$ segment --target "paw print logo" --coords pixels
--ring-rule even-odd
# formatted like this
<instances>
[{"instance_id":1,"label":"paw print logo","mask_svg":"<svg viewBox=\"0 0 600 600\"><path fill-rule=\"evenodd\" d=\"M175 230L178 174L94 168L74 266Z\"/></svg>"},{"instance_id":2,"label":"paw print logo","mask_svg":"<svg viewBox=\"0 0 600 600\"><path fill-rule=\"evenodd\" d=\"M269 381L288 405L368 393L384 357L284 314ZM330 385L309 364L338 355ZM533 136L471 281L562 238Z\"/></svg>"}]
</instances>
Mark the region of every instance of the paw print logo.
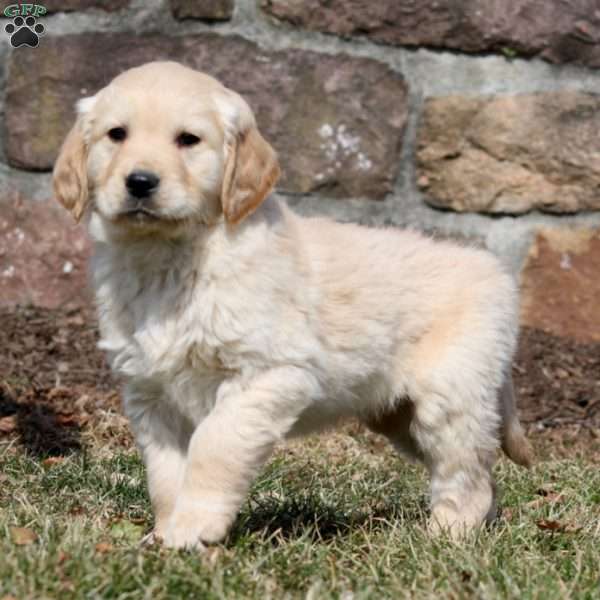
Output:
<instances>
[{"instance_id":1,"label":"paw print logo","mask_svg":"<svg viewBox=\"0 0 600 600\"><path fill-rule=\"evenodd\" d=\"M8 23L5 27L6 33L10 35L10 42L12 46L16 48L25 45L34 48L38 46L39 42L39 36L43 34L45 30L44 25L37 23L36 17L28 16L25 20L22 16L18 16L13 19L12 23Z\"/></svg>"}]
</instances>

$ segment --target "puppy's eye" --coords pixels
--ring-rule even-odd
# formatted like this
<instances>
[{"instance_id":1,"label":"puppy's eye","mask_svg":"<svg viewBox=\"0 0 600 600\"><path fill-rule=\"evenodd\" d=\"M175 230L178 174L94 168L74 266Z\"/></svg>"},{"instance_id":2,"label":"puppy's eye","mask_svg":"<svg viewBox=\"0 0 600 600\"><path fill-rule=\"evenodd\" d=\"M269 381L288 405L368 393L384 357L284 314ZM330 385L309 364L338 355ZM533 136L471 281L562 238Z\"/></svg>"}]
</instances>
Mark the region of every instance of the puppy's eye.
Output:
<instances>
[{"instance_id":1,"label":"puppy's eye","mask_svg":"<svg viewBox=\"0 0 600 600\"><path fill-rule=\"evenodd\" d=\"M176 139L176 144L181 147L186 147L193 146L199 143L201 140L199 137L191 133L183 132L178 135Z\"/></svg>"},{"instance_id":2,"label":"puppy's eye","mask_svg":"<svg viewBox=\"0 0 600 600\"><path fill-rule=\"evenodd\" d=\"M115 142L119 142L124 141L127 136L127 132L125 128L121 127L116 127L108 130L108 135L111 140Z\"/></svg>"}]
</instances>

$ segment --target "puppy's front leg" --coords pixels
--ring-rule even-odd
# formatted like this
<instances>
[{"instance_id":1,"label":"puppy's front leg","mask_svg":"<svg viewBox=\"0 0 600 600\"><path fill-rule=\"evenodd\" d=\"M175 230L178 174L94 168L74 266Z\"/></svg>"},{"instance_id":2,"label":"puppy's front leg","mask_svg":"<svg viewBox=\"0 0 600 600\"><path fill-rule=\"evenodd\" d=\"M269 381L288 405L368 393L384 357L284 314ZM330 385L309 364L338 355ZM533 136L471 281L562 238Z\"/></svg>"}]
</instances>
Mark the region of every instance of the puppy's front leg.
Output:
<instances>
[{"instance_id":1,"label":"puppy's front leg","mask_svg":"<svg viewBox=\"0 0 600 600\"><path fill-rule=\"evenodd\" d=\"M186 425L182 418L170 411L167 403L157 394L145 390L141 391L131 385L125 390L124 401L125 411L128 416L146 467L148 487L153 509L155 523L154 534L159 537L163 537L169 519L174 510L175 502L182 484L186 460L186 452L192 430L191 425Z\"/></svg>"},{"instance_id":2,"label":"puppy's front leg","mask_svg":"<svg viewBox=\"0 0 600 600\"><path fill-rule=\"evenodd\" d=\"M273 369L257 377L247 386L220 395L213 410L195 431L190 442L188 457L183 483L163 539L167 546L181 548L201 547L203 542L215 542L224 538L234 520L255 475L268 459L275 443L287 434L303 410L320 389L316 380L300 369L291 367Z\"/></svg>"}]
</instances>

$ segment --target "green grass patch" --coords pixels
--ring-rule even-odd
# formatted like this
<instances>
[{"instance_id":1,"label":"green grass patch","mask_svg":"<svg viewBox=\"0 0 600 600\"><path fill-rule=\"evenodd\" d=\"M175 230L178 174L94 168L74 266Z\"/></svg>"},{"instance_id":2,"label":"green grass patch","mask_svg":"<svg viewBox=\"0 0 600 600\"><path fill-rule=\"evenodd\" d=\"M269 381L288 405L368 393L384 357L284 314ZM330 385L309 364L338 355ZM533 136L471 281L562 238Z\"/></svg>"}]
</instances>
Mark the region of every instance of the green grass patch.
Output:
<instances>
[{"instance_id":1,"label":"green grass patch","mask_svg":"<svg viewBox=\"0 0 600 600\"><path fill-rule=\"evenodd\" d=\"M406 464L389 451L378 449L370 436L332 435L304 442L278 452L255 485L227 541L203 554L140 546L140 540L152 527L152 516L146 490L143 466L135 452L123 450L109 456L89 450L55 462L31 457L0 445L0 598L8 594L20 599L141 598L420 598L512 598L527 599L600 598L600 473L597 466L575 459L541 462L529 473L503 461L496 467L505 515L490 529L478 532L459 544L443 539L430 539L423 527L427 511L427 480L422 468Z\"/></svg>"}]
</instances>

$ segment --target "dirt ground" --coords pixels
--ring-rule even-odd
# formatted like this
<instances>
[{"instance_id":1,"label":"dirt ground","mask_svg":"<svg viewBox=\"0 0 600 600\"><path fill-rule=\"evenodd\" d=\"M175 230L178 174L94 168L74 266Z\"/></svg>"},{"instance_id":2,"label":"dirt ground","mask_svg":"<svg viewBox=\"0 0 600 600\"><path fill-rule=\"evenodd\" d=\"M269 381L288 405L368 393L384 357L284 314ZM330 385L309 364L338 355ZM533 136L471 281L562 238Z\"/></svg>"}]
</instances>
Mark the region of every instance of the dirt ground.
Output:
<instances>
[{"instance_id":1,"label":"dirt ground","mask_svg":"<svg viewBox=\"0 0 600 600\"><path fill-rule=\"evenodd\" d=\"M95 437L106 442L129 446L132 442L119 408L118 384L111 376L102 354L96 347L98 336L93 311L78 309L68 311L22 307L0 310L0 436L9 436L30 452L39 456L59 455L80 449L82 432L93 430ZM582 344L549 335L539 330L524 328L521 333L520 346L513 368L521 417L530 435L540 444L568 452L575 451L587 457L600 454L600 343Z\"/></svg>"},{"instance_id":2,"label":"dirt ground","mask_svg":"<svg viewBox=\"0 0 600 600\"><path fill-rule=\"evenodd\" d=\"M56 310L28 307L0 308L0 435L13 437L32 454L40 456L55 456L82 449L81 432L92 428L95 435L108 439L116 438L119 443L128 445L132 442L125 427L107 427L111 415L120 415L118 384L112 377L103 355L97 348L98 335L93 311L79 309L68 310Z\"/></svg>"}]
</instances>

